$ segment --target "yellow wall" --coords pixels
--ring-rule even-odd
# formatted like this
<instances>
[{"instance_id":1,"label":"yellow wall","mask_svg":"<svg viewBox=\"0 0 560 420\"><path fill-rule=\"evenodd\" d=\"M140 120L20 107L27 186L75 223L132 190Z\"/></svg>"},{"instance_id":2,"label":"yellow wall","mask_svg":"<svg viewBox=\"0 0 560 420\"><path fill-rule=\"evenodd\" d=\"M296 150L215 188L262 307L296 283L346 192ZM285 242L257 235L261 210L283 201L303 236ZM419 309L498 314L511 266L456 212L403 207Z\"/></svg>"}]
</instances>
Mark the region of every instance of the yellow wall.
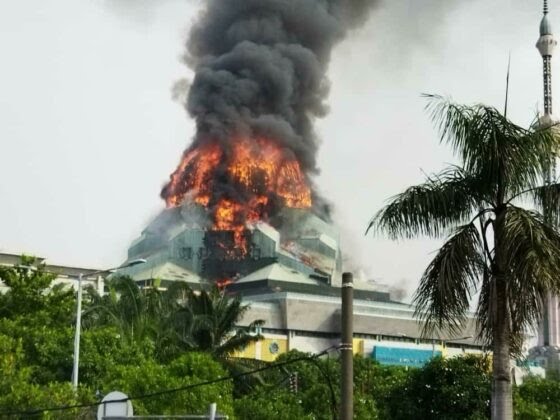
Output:
<instances>
[{"instance_id":1,"label":"yellow wall","mask_svg":"<svg viewBox=\"0 0 560 420\"><path fill-rule=\"evenodd\" d=\"M288 351L288 340L285 338L266 338L260 341L251 343L244 349L233 353L233 357L248 358L252 358L267 361L273 361L280 355ZM278 344L278 350L275 354L270 351L270 346L274 343Z\"/></svg>"},{"instance_id":2,"label":"yellow wall","mask_svg":"<svg viewBox=\"0 0 560 420\"><path fill-rule=\"evenodd\" d=\"M364 340L362 339L358 339L354 338L353 341L353 353L354 355L358 354L363 355L364 353Z\"/></svg>"},{"instance_id":3,"label":"yellow wall","mask_svg":"<svg viewBox=\"0 0 560 420\"><path fill-rule=\"evenodd\" d=\"M244 350L233 352L233 357L245 358L249 358L252 359L256 358L256 343L252 342L243 349Z\"/></svg>"},{"instance_id":4,"label":"yellow wall","mask_svg":"<svg viewBox=\"0 0 560 420\"><path fill-rule=\"evenodd\" d=\"M280 355L288 351L288 340L281 338L266 338L260 342L261 346L261 360L268 361L273 361ZM270 345L274 343L278 344L278 351L273 354L270 350Z\"/></svg>"}]
</instances>

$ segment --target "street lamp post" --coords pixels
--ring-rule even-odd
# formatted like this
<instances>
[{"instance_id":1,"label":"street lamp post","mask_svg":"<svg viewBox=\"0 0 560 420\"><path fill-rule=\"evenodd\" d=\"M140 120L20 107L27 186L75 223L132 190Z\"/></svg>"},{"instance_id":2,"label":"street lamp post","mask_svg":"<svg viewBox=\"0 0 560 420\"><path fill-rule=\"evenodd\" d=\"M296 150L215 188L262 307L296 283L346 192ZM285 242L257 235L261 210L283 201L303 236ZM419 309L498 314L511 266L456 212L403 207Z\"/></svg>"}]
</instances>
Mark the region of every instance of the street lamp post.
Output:
<instances>
[{"instance_id":1,"label":"street lamp post","mask_svg":"<svg viewBox=\"0 0 560 420\"><path fill-rule=\"evenodd\" d=\"M76 319L73 356L72 383L74 390L77 390L78 384L79 362L81 331L82 299L82 285L83 275L81 272L78 276L78 285ZM88 276L110 272L111 272L117 269L130 267L136 265L145 263L146 259L136 259L122 266L109 269L96 271L88 274Z\"/></svg>"},{"instance_id":2,"label":"street lamp post","mask_svg":"<svg viewBox=\"0 0 560 420\"><path fill-rule=\"evenodd\" d=\"M71 377L73 387L76 391L78 384L79 355L80 347L81 329L82 287L82 280L83 276L81 272L78 277L78 285L77 304L76 323L74 339L74 345L72 379Z\"/></svg>"}]
</instances>

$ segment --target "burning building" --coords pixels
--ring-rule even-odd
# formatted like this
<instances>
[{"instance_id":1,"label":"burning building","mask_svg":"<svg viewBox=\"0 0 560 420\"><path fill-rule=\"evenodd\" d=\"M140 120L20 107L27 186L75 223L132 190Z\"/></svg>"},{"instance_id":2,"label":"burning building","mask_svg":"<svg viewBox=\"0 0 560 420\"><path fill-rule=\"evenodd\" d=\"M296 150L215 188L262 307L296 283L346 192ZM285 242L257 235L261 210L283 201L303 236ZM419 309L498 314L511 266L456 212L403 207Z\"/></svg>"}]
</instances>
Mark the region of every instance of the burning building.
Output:
<instances>
[{"instance_id":1,"label":"burning building","mask_svg":"<svg viewBox=\"0 0 560 420\"><path fill-rule=\"evenodd\" d=\"M258 320L264 320L263 339L243 349L239 356L270 360L291 349L318 352L340 344L340 289L336 281L341 278L341 256L337 231L329 221L328 208L311 181L317 172L316 157L318 142L313 129L314 119L325 115L329 83L325 75L332 48L352 28L365 19L373 0L205 0L202 14L191 30L185 60L194 72L185 103L188 113L196 122L196 133L161 192L166 207L130 246L128 252L129 262L143 257L147 263L122 269L119 273L129 275L142 285L159 279L163 288L170 282L184 282L196 289L213 284L226 285L228 291L242 293L244 302L251 305L238 325L247 326ZM392 301L388 292L356 289L354 295L355 351L382 362L417 366L444 351L453 340L443 337L423 341L412 306ZM473 332L467 330L454 352L481 350L466 335Z\"/></svg>"},{"instance_id":2,"label":"burning building","mask_svg":"<svg viewBox=\"0 0 560 420\"><path fill-rule=\"evenodd\" d=\"M128 259L146 258L148 263L122 271L140 282L147 282L158 277L165 281L184 281L194 287L212 283L223 285L234 283L242 289L250 283L266 280L283 282L287 281L319 286L330 285L333 280L340 277L341 261L336 231L327 223L308 210L286 207L276 215L283 220L282 228L278 229L260 220L240 225L239 229L217 229L214 222L208 220L207 208L200 204L189 202L177 207L166 209L145 229L140 237L129 247Z\"/></svg>"},{"instance_id":3,"label":"burning building","mask_svg":"<svg viewBox=\"0 0 560 420\"><path fill-rule=\"evenodd\" d=\"M126 272L138 280L159 277L165 280L183 280L191 282L242 283L259 270L262 275L286 277L286 273L295 273L302 283L330 285L340 271L341 261L337 234L329 223L328 207L314 188L312 176L317 173L316 158L318 143L313 127L314 119L324 116L327 110L325 103L329 85L326 73L332 49L351 28L363 21L375 0L249 0L230 2L210 0L190 32L185 61L194 72L194 78L190 84L185 106L189 114L196 122L197 132L160 194L167 207L129 248L129 259L146 258L149 264Z\"/></svg>"}]
</instances>

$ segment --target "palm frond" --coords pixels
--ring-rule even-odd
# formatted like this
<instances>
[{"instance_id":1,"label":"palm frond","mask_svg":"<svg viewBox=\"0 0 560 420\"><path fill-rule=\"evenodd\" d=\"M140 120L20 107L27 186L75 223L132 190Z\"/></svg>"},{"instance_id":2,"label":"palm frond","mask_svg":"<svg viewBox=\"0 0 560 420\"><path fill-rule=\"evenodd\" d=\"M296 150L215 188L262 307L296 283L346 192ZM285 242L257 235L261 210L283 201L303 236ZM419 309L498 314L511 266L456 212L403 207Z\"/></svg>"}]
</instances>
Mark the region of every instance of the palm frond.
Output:
<instances>
[{"instance_id":1,"label":"palm frond","mask_svg":"<svg viewBox=\"0 0 560 420\"><path fill-rule=\"evenodd\" d=\"M236 331L235 335L226 338L214 351L216 355L222 357L231 355L233 352L238 351L243 349L250 344L258 341L264 338L261 334L254 334L251 328L241 328ZM263 325L264 321L260 320L254 325Z\"/></svg>"},{"instance_id":2,"label":"palm frond","mask_svg":"<svg viewBox=\"0 0 560 420\"><path fill-rule=\"evenodd\" d=\"M512 136L506 139L507 143L503 149L509 151L503 159L507 165L507 177L506 181L509 195L515 195L529 188L534 188L543 184L543 174L547 169L550 164L551 156L556 156L558 150L560 145L560 138L557 134L555 127L541 128L534 125L531 129L527 130L523 135L517 136Z\"/></svg>"},{"instance_id":3,"label":"palm frond","mask_svg":"<svg viewBox=\"0 0 560 420\"><path fill-rule=\"evenodd\" d=\"M366 233L372 228L387 233L390 238L395 239L402 237L410 238L420 234L436 237L442 236L451 227L467 222L477 208L482 198L483 192L478 181L460 168L452 166L439 174L429 177L424 184L411 187L402 193L392 198L390 203L378 212L369 223Z\"/></svg>"},{"instance_id":4,"label":"palm frond","mask_svg":"<svg viewBox=\"0 0 560 420\"><path fill-rule=\"evenodd\" d=\"M560 225L560 183L556 181L553 183L533 188L529 190L524 194L520 195L521 198L526 195L530 195L541 214L543 214L547 219L546 221L557 226Z\"/></svg>"},{"instance_id":5,"label":"palm frond","mask_svg":"<svg viewBox=\"0 0 560 420\"><path fill-rule=\"evenodd\" d=\"M511 328L513 337L518 337L530 328L535 326L542 316L545 301L549 292L560 293L560 236L556 230L545 222L539 213L512 206L508 209L505 225L505 239L507 259L510 263L507 288L508 303L510 308Z\"/></svg>"},{"instance_id":6,"label":"palm frond","mask_svg":"<svg viewBox=\"0 0 560 420\"><path fill-rule=\"evenodd\" d=\"M478 231L473 222L459 227L441 248L424 273L422 277L414 298L416 309L415 316L424 321L424 335L430 335L436 330L440 331L445 330L454 334L458 333L465 324L471 297L475 292L480 276L484 269L484 263L481 239Z\"/></svg>"},{"instance_id":7,"label":"palm frond","mask_svg":"<svg viewBox=\"0 0 560 420\"><path fill-rule=\"evenodd\" d=\"M234 395L246 395L255 391L257 387L265 385L263 373L259 372L248 375L248 372L263 368L269 364L268 362L251 358L226 357L219 359L220 361L234 379Z\"/></svg>"},{"instance_id":8,"label":"palm frond","mask_svg":"<svg viewBox=\"0 0 560 420\"><path fill-rule=\"evenodd\" d=\"M426 95L429 99L427 109L440 132L442 141L448 142L460 157L467 172L477 175L496 190L498 185L506 187L505 194L511 196L540 183L544 163L558 148L559 140L550 129L525 129L511 122L495 108L482 105L467 106L455 104L438 96Z\"/></svg>"}]
</instances>

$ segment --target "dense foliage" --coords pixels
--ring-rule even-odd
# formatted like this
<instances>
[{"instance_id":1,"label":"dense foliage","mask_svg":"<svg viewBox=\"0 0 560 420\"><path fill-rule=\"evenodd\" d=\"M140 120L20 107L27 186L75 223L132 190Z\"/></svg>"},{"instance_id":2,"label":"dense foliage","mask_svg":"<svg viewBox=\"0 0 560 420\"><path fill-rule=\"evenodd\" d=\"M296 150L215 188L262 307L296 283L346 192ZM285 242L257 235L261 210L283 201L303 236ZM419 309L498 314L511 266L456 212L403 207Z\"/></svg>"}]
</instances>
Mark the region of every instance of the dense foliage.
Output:
<instances>
[{"instance_id":1,"label":"dense foliage","mask_svg":"<svg viewBox=\"0 0 560 420\"><path fill-rule=\"evenodd\" d=\"M74 290L51 284L56 276L45 271L45 266L28 257L23 257L21 264L12 268L0 266L0 280L10 289L4 294L0 294L0 419L5 412L35 410L39 408L94 402L96 393L101 395L117 389L131 396L138 396L172 388L179 388L229 375L222 362L233 351L259 338L245 329L236 329L235 325L246 310L239 299L229 298L217 290L194 292L190 290L174 288L162 293L156 288L141 290L128 278L117 278L109 282L108 293L101 297L91 290L84 296L83 321L80 355L80 389L75 393L70 385L75 325L76 298ZM206 412L210 403L217 402L221 412L233 415L233 386L229 380L207 386L133 401L136 413L177 414ZM91 415L91 409L44 413L45 418L73 418Z\"/></svg>"},{"instance_id":2,"label":"dense foliage","mask_svg":"<svg viewBox=\"0 0 560 420\"><path fill-rule=\"evenodd\" d=\"M547 379L533 378L529 378L516 390L515 407L516 418L527 420L538 420L542 419L555 420L560 420L560 381Z\"/></svg>"},{"instance_id":3,"label":"dense foliage","mask_svg":"<svg viewBox=\"0 0 560 420\"><path fill-rule=\"evenodd\" d=\"M489 417L490 379L488 362L483 358L477 356L449 359L436 358L421 369L410 369L392 366L382 366L372 360L357 355L354 361L355 371L354 408L355 418L360 420L383 419L407 420L412 418L423 419L484 419ZM288 376L297 372L298 382L297 392L290 392L290 386L268 386L235 402L237 412L241 418L294 418L337 419L336 408L340 398L339 385L340 367L336 358L298 362L290 366L288 372L275 372L276 379ZM296 352L291 352L281 358L285 360L302 356ZM287 411L278 411L282 407L290 407Z\"/></svg>"},{"instance_id":4,"label":"dense foliage","mask_svg":"<svg viewBox=\"0 0 560 420\"><path fill-rule=\"evenodd\" d=\"M75 297L73 291L51 286L52 276L39 264L33 268L0 268L0 279L12 287L0 299L0 418L92 419L95 408L80 408L29 415L7 415L11 412L28 412L43 408L97 402L100 396L116 389L136 397L173 389L177 391L132 400L136 414L203 414L211 402L217 402L219 411L235 419L336 419L340 397L340 367L336 350L319 358L293 351L278 357L283 366L262 371L257 375L238 377L235 381L218 379L266 366L256 361L241 363L227 355L227 348L236 348L240 341L255 338L246 331L235 336L232 322L244 308L239 302L214 291L198 295L198 305L189 305L186 300L169 299L170 295L153 289L141 291L132 287L129 279L119 279L110 285L110 292L103 298L91 292L85 300L80 365L80 387L75 393L70 384L74 330ZM364 420L387 419L483 419L489 416L490 381L488 360L473 356L451 359L435 358L422 369L382 366L370 359L355 356L355 418ZM515 409L520 419L558 419L560 383L533 378L515 390ZM33 305L15 304L28 297L33 300ZM175 290L168 292L187 296L192 292ZM35 261L26 258L22 265L30 267ZM202 386L190 387L205 382L213 382Z\"/></svg>"}]
</instances>

